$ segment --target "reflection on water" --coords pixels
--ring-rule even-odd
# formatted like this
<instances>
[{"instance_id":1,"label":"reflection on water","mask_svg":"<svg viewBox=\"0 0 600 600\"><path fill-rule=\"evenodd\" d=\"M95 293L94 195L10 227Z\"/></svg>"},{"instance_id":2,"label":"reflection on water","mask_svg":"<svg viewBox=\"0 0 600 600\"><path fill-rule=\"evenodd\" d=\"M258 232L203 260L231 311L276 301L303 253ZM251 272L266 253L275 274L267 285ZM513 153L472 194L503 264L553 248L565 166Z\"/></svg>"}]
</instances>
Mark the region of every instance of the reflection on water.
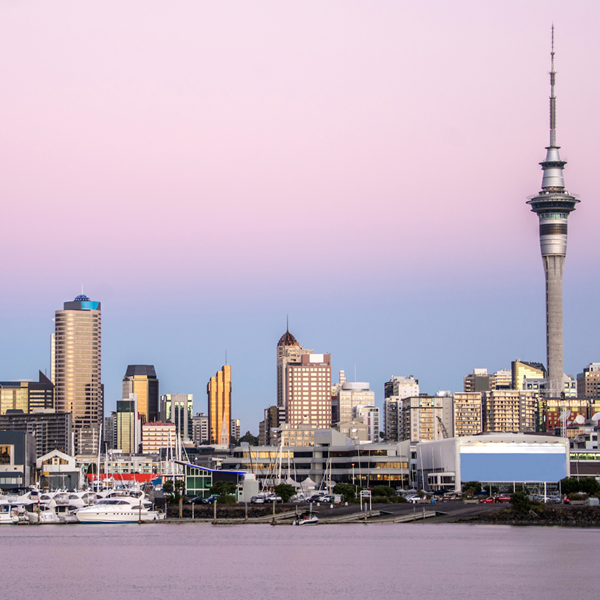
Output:
<instances>
[{"instance_id":1,"label":"reflection on water","mask_svg":"<svg viewBox=\"0 0 600 600\"><path fill-rule=\"evenodd\" d=\"M215 526L206 524L144 525L0 526L0 574L4 598L82 599L86 600L155 599L193 599L269 600L342 598L346 600L394 598L527 599L576 598L580 600L599 597L592 582L600 533L597 529L524 528L497 526L436 524L337 525L302 528L263 525Z\"/></svg>"}]
</instances>

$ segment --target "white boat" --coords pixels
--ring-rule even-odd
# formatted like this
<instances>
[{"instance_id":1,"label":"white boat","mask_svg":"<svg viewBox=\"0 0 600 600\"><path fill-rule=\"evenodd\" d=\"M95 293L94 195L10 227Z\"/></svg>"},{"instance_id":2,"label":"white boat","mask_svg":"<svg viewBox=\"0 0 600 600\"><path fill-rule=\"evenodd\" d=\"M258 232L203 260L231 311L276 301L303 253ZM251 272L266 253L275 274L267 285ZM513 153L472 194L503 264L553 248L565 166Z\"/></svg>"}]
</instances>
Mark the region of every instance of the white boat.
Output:
<instances>
[{"instance_id":1,"label":"white boat","mask_svg":"<svg viewBox=\"0 0 600 600\"><path fill-rule=\"evenodd\" d=\"M306 514L306 513L297 516L293 522L293 525L297 526L306 525L312 525L316 524L320 521L317 516L313 514Z\"/></svg>"},{"instance_id":2,"label":"white boat","mask_svg":"<svg viewBox=\"0 0 600 600\"><path fill-rule=\"evenodd\" d=\"M75 514L80 523L132 523L154 521L166 518L164 513L153 510L152 504L143 493L142 491L127 493L112 492L105 498L92 505L86 506L77 510Z\"/></svg>"}]
</instances>

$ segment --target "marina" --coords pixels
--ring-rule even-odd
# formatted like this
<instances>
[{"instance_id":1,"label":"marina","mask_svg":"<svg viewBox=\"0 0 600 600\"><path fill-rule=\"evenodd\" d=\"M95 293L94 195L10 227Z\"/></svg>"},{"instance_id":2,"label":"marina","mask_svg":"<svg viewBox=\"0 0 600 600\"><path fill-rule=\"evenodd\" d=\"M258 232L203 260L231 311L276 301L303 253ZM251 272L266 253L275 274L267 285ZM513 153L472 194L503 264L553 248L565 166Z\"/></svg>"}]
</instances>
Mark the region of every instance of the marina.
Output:
<instances>
[{"instance_id":1,"label":"marina","mask_svg":"<svg viewBox=\"0 0 600 600\"><path fill-rule=\"evenodd\" d=\"M446 597L473 600L484 597L538 600L566 597L587 600L598 596L583 567L597 554L598 530L468 525L431 525L426 522L400 525L384 524L374 527L345 525L308 527L272 527L268 525L214 527L208 524L184 527L173 524L150 527L125 524L102 527L9 527L0 531L0 548L5 559L0 564L3 583L15 598L35 593L49 600L84 595L88 600L146 598L242 597L248 600L267 597L316 598L343 597L350 600L391 595L405 597ZM557 564L568 576L556 577Z\"/></svg>"}]
</instances>

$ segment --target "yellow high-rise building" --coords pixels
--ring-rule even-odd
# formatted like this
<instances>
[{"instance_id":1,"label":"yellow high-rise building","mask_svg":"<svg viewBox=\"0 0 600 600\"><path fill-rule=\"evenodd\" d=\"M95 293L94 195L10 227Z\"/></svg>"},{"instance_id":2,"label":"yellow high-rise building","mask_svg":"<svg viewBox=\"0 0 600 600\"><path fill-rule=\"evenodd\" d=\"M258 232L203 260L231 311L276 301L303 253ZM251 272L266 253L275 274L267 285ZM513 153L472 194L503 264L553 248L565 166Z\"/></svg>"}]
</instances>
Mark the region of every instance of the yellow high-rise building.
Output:
<instances>
[{"instance_id":1,"label":"yellow high-rise building","mask_svg":"<svg viewBox=\"0 0 600 600\"><path fill-rule=\"evenodd\" d=\"M231 365L225 365L215 376L211 377L207 385L208 403L209 437L210 444L220 444L229 445L230 439L231 399Z\"/></svg>"},{"instance_id":2,"label":"yellow high-rise building","mask_svg":"<svg viewBox=\"0 0 600 600\"><path fill-rule=\"evenodd\" d=\"M129 365L123 380L122 390L123 398L128 398L131 393L137 394L137 408L139 412L142 425L147 422L157 421L159 414L159 382L153 365Z\"/></svg>"}]
</instances>

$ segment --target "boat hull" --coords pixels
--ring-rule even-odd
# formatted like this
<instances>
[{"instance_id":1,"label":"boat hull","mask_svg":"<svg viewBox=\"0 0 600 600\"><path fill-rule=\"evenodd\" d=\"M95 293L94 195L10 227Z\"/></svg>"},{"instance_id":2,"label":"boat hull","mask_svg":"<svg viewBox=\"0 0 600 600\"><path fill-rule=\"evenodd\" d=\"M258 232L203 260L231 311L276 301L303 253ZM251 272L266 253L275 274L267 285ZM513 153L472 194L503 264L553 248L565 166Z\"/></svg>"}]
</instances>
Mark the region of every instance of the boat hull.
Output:
<instances>
[{"instance_id":1,"label":"boat hull","mask_svg":"<svg viewBox=\"0 0 600 600\"><path fill-rule=\"evenodd\" d=\"M132 523L157 521L163 518L157 511L142 511L141 516L138 510L124 510L116 513L101 511L91 511L79 512L75 515L80 523Z\"/></svg>"}]
</instances>

